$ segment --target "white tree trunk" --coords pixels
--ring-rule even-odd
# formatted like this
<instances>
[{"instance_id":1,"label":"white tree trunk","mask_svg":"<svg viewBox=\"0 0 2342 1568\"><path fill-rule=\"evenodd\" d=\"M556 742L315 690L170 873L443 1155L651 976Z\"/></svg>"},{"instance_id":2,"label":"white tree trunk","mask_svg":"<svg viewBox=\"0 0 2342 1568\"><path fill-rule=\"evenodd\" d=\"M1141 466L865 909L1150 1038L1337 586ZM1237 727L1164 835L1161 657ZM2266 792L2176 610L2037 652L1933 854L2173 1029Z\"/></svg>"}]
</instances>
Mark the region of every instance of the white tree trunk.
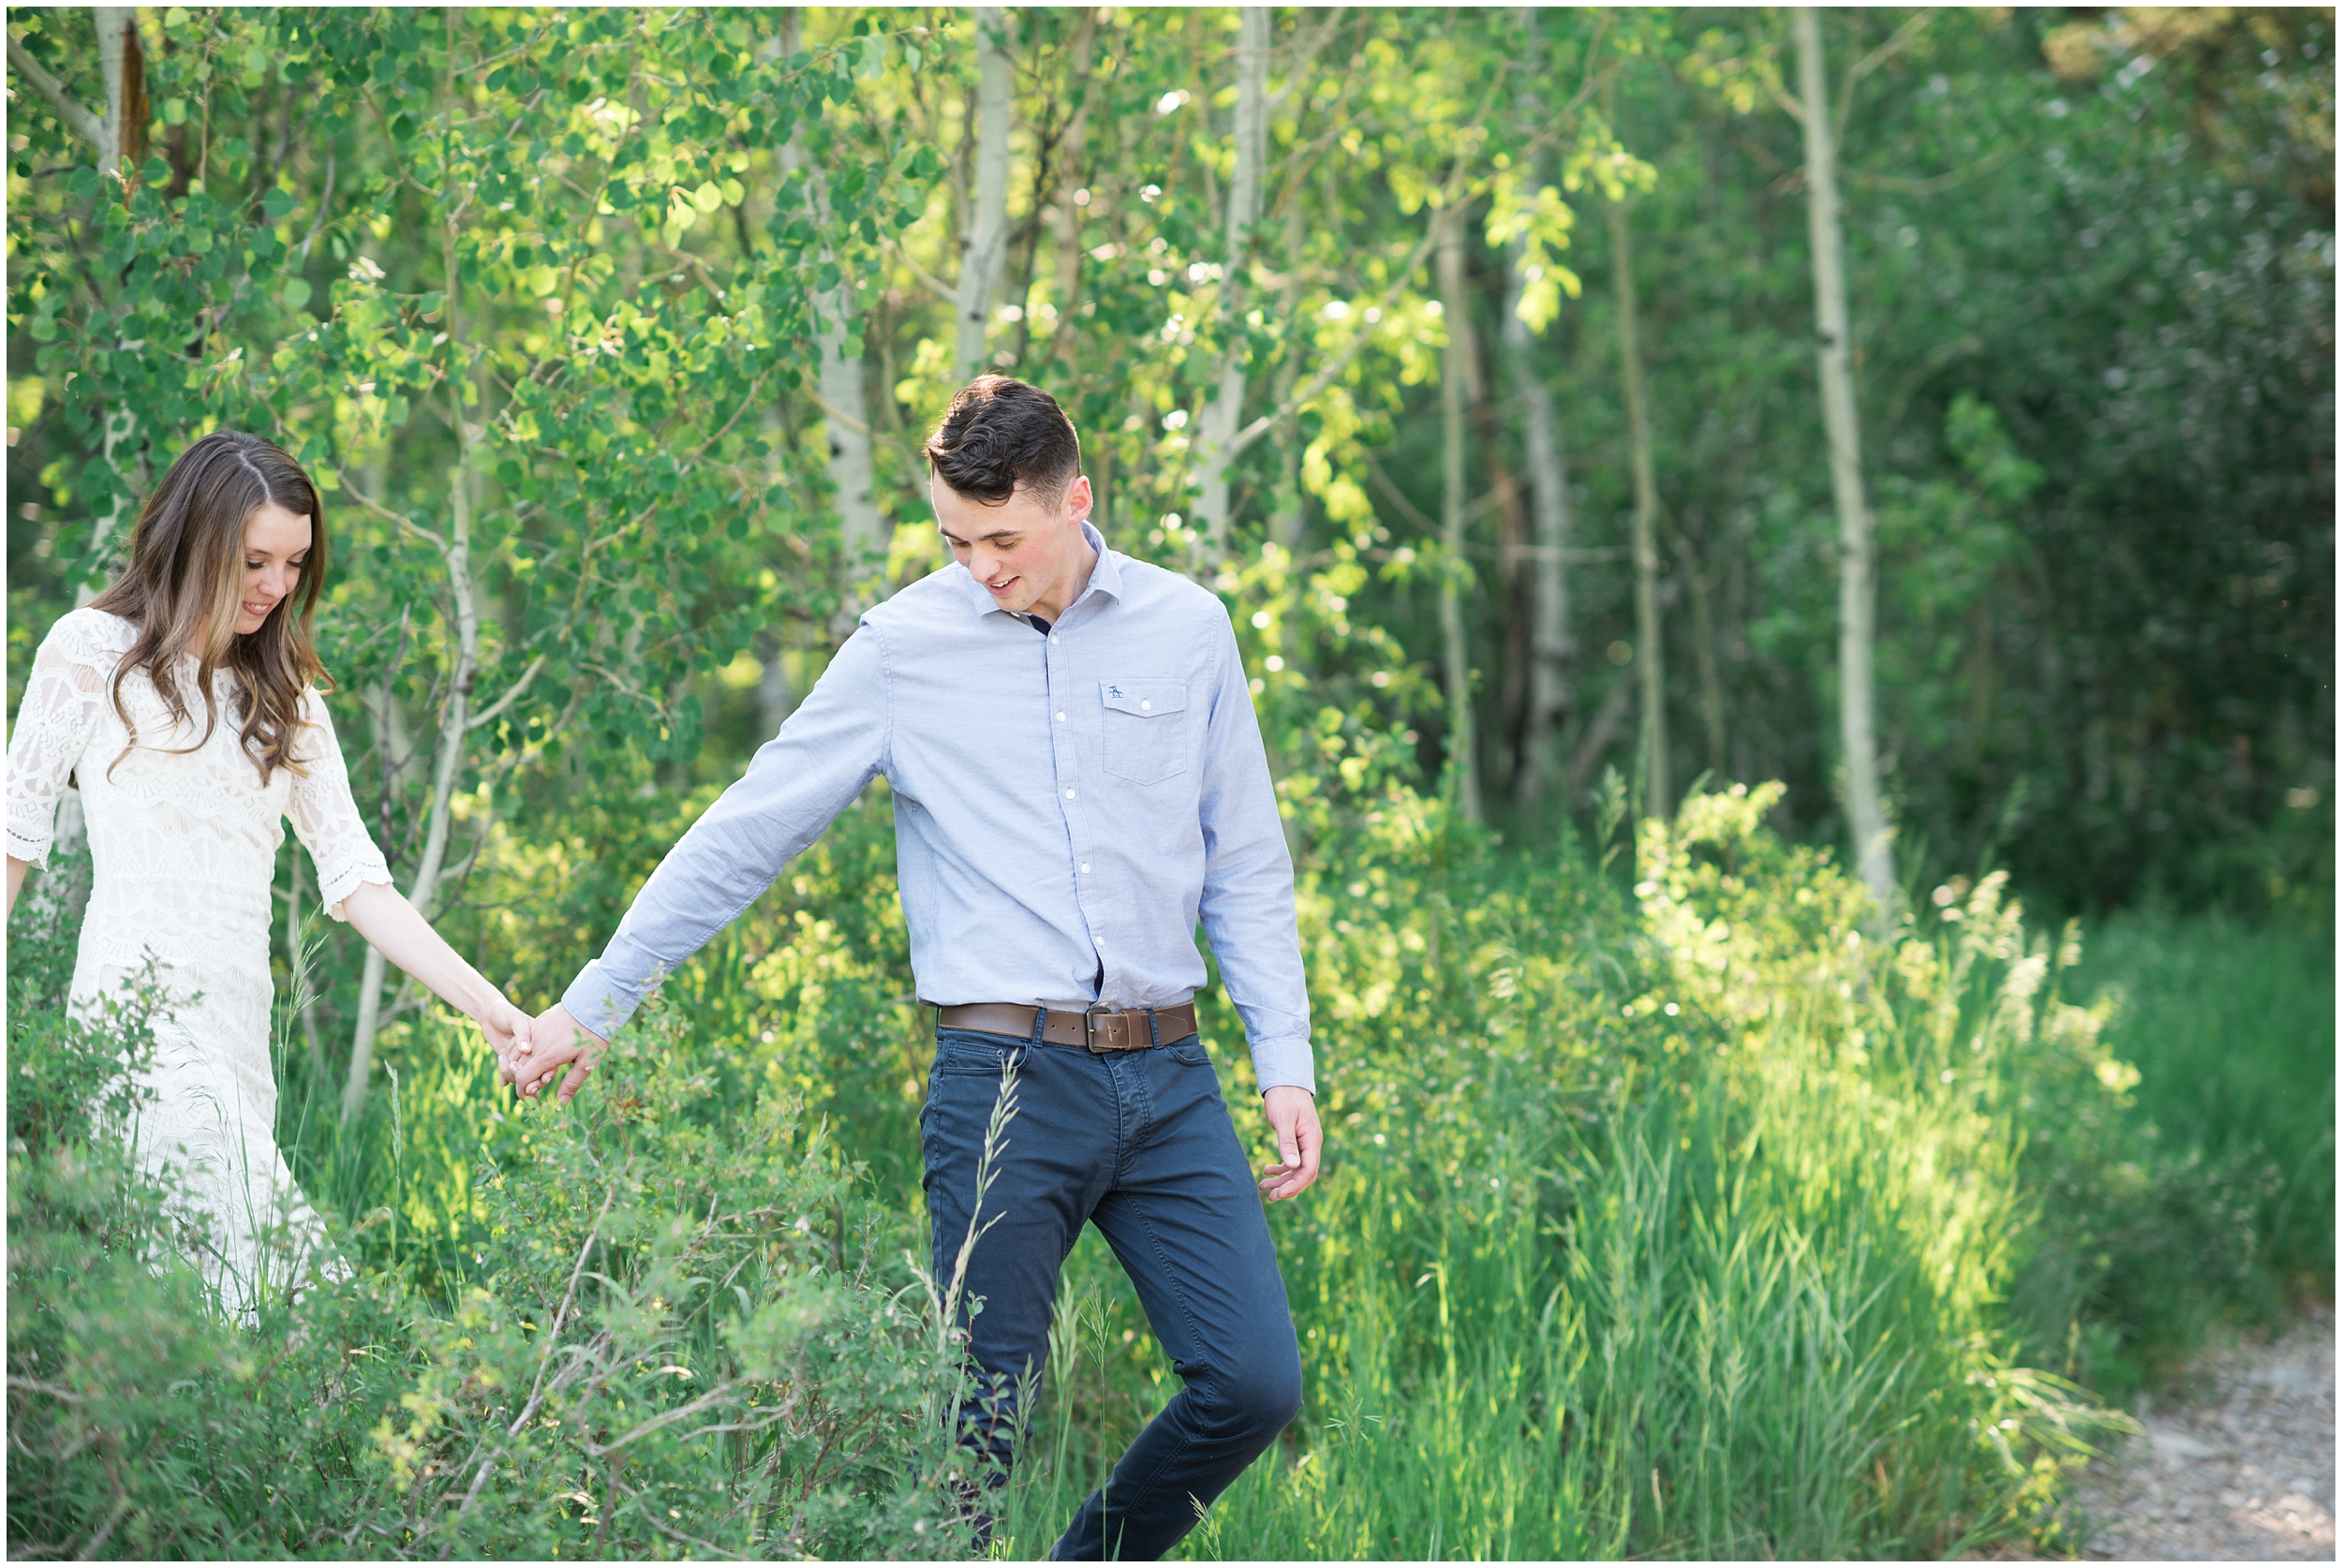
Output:
<instances>
[{"instance_id":1,"label":"white tree trunk","mask_svg":"<svg viewBox=\"0 0 2342 1568\"><path fill-rule=\"evenodd\" d=\"M437 895L452 826L452 795L465 761L471 729L470 700L479 664L479 619L475 586L469 571L470 476L471 441L462 396L463 384L455 346L463 342L458 316L459 279L453 222L444 227L445 311L450 354L448 392L451 417L457 437L457 464L450 479L451 528L441 546L456 625L455 659L435 749L432 792L423 850L407 895L426 921L437 915ZM369 943L362 972L351 1058L340 1107L344 1125L356 1122L367 1092L386 964L382 954Z\"/></svg>"},{"instance_id":2,"label":"white tree trunk","mask_svg":"<svg viewBox=\"0 0 2342 1568\"><path fill-rule=\"evenodd\" d=\"M820 377L833 491L839 517L842 551L849 575L848 614L854 615L882 594L888 537L876 499L863 359L859 342L849 342L852 289L844 282L816 303L822 319L819 340Z\"/></svg>"},{"instance_id":3,"label":"white tree trunk","mask_svg":"<svg viewBox=\"0 0 2342 1568\"><path fill-rule=\"evenodd\" d=\"M1810 243L1818 334L1817 353L1831 483L1838 516L1841 552L1840 716L1849 819L1858 870L1883 917L1893 910L1894 881L1890 836L1882 806L1875 733L1874 668L1876 564L1874 533L1861 474L1859 421L1854 393L1833 140L1817 11L1800 7L1794 16L1806 156Z\"/></svg>"},{"instance_id":4,"label":"white tree trunk","mask_svg":"<svg viewBox=\"0 0 2342 1568\"><path fill-rule=\"evenodd\" d=\"M1243 341L1246 286L1253 232L1260 219L1267 136L1267 83L1270 39L1270 14L1267 7L1243 7L1235 56L1238 91L1235 126L1235 164L1226 204L1226 245L1217 309L1224 347L1214 397L1202 411L1195 462L1198 494L1195 506L1198 527L1215 562L1225 554L1230 505L1230 446L1239 426L1247 381L1247 356Z\"/></svg>"},{"instance_id":5,"label":"white tree trunk","mask_svg":"<svg viewBox=\"0 0 2342 1568\"><path fill-rule=\"evenodd\" d=\"M865 369L856 320L856 292L851 279L843 275L844 259L824 244L819 259L841 268L838 285L816 296L819 397L823 410L830 481L839 521L841 554L846 568L845 592L837 629L841 636L850 632L859 613L881 595L889 537L877 503ZM778 154L783 170L806 174L810 218L818 233L828 232L830 214L825 176L805 155L802 129L795 129ZM793 56L802 51L800 12L793 8L783 22L783 52Z\"/></svg>"},{"instance_id":6,"label":"white tree trunk","mask_svg":"<svg viewBox=\"0 0 2342 1568\"><path fill-rule=\"evenodd\" d=\"M100 174L117 173L126 160L135 160L141 150L147 113L141 45L135 7L93 7L108 102L105 124L106 145L100 149Z\"/></svg>"},{"instance_id":7,"label":"white tree trunk","mask_svg":"<svg viewBox=\"0 0 2342 1568\"><path fill-rule=\"evenodd\" d=\"M776 734L794 710L797 702L786 670L786 648L777 634L770 637L767 654L757 685L757 698L763 732L767 739Z\"/></svg>"},{"instance_id":8,"label":"white tree trunk","mask_svg":"<svg viewBox=\"0 0 2342 1568\"><path fill-rule=\"evenodd\" d=\"M93 143L101 175L116 174L126 155L134 155L142 138L146 111L142 53L135 8L92 7L109 106L102 121L70 99L62 86L9 38L10 62L48 97L72 129ZM85 907L90 886L82 879L52 878L45 870L29 892L35 911L78 922ZM69 789L59 803L49 863L56 865L78 858L85 846L86 827L79 788ZM125 454L135 449L139 426L135 414L119 405L106 414L102 451L104 466L120 476ZM99 565L133 507L126 484L92 520L91 559ZM87 607L97 592L86 576L75 587L75 608Z\"/></svg>"},{"instance_id":9,"label":"white tree trunk","mask_svg":"<svg viewBox=\"0 0 2342 1568\"><path fill-rule=\"evenodd\" d=\"M1521 762L1516 776L1516 799L1522 807L1533 807L1545 788L1552 733L1572 704L1567 674L1575 651L1569 614L1565 555L1572 531L1566 467L1552 395L1535 370L1533 335L1518 313L1521 283L1516 264L1506 302L1503 339L1521 409L1526 460L1529 470L1535 554L1532 577L1531 658Z\"/></svg>"},{"instance_id":10,"label":"white tree trunk","mask_svg":"<svg viewBox=\"0 0 2342 1568\"><path fill-rule=\"evenodd\" d=\"M1461 598L1468 571L1464 551L1466 488L1465 407L1475 377L1463 252L1462 210L1460 206L1443 216L1437 248L1437 267L1447 341L1442 369L1443 449L1443 552L1439 611L1444 650L1445 696L1448 717L1448 788L1464 821L1477 822L1482 815L1476 763L1476 739Z\"/></svg>"},{"instance_id":11,"label":"white tree trunk","mask_svg":"<svg viewBox=\"0 0 2342 1568\"><path fill-rule=\"evenodd\" d=\"M1297 555L1305 542L1306 496L1300 480L1304 443L1297 437L1282 441L1282 476L1275 512L1270 519L1271 537L1286 551ZM1282 265L1283 280L1277 299L1281 320L1290 323L1298 312L1309 223L1300 191L1287 205ZM1289 400L1299 378L1302 359L1298 344L1289 344L1282 355L1269 392L1272 405L1281 407ZM1284 655L1289 661L1297 658L1298 649L1289 644Z\"/></svg>"},{"instance_id":12,"label":"white tree trunk","mask_svg":"<svg viewBox=\"0 0 2342 1568\"><path fill-rule=\"evenodd\" d=\"M1641 742L1646 813L1670 817L1672 802L1668 777L1662 621L1658 589L1659 561L1655 541L1657 501L1646 395L1638 340L1638 314L1627 215L1623 202L1611 202L1608 212L1618 300L1620 348L1627 407L1634 497L1633 551L1636 569L1637 662L1641 715Z\"/></svg>"},{"instance_id":13,"label":"white tree trunk","mask_svg":"<svg viewBox=\"0 0 2342 1568\"><path fill-rule=\"evenodd\" d=\"M1006 210L1012 101L1011 69L1004 48L1007 21L1002 7L978 5L973 11L977 40L978 81L974 211L963 248L956 310L954 376L963 385L982 371L986 363L986 333L1006 260L1008 229Z\"/></svg>"},{"instance_id":14,"label":"white tree trunk","mask_svg":"<svg viewBox=\"0 0 2342 1568\"><path fill-rule=\"evenodd\" d=\"M1061 140L1060 164L1061 173L1051 232L1055 264L1055 306L1060 314L1043 362L1052 370L1060 357L1070 357L1076 332L1082 259L1082 207L1075 198L1086 185L1086 149L1098 24L1098 7L1086 7L1075 40L1070 92L1075 105ZM1102 502L1093 514L1103 519Z\"/></svg>"}]
</instances>

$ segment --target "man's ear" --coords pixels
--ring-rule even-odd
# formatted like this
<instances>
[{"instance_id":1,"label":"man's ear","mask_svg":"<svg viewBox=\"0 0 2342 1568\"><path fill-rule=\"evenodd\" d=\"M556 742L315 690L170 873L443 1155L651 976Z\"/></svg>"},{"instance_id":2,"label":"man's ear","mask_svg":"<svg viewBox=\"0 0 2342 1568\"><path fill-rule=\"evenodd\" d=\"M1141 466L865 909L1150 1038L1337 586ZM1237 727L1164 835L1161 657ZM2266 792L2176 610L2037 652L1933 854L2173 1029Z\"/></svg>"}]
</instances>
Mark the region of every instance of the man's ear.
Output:
<instances>
[{"instance_id":1,"label":"man's ear","mask_svg":"<svg viewBox=\"0 0 2342 1568\"><path fill-rule=\"evenodd\" d=\"M1067 515L1076 521L1086 519L1093 508L1094 500L1090 484L1085 473L1069 482L1064 502Z\"/></svg>"}]
</instances>

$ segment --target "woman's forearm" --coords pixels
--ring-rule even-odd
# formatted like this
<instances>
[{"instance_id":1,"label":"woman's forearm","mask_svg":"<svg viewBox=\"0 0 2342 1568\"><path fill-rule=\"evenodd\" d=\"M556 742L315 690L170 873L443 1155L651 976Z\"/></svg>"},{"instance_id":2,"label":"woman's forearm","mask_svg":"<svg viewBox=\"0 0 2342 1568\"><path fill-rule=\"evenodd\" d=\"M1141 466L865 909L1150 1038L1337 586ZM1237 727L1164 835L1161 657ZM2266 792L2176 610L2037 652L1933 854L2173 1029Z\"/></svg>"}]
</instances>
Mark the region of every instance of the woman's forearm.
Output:
<instances>
[{"instance_id":1,"label":"woman's forearm","mask_svg":"<svg viewBox=\"0 0 2342 1568\"><path fill-rule=\"evenodd\" d=\"M28 870L28 863L10 855L7 859L7 910L11 914Z\"/></svg>"},{"instance_id":2,"label":"woman's forearm","mask_svg":"<svg viewBox=\"0 0 2342 1568\"><path fill-rule=\"evenodd\" d=\"M352 926L393 963L452 1005L475 1018L485 1022L509 1005L502 992L482 975L437 934L400 892L386 883L364 883L344 900L343 912Z\"/></svg>"}]
</instances>

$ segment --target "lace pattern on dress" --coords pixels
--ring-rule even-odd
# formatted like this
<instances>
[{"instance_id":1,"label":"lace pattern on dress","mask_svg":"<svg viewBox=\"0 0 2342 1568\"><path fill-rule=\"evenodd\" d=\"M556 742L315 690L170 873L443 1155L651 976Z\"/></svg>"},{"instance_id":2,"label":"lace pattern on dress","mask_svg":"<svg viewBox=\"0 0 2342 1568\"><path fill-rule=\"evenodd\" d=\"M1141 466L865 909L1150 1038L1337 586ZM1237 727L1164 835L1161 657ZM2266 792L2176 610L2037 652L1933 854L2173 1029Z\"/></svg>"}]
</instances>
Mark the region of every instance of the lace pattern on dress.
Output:
<instances>
[{"instance_id":1,"label":"lace pattern on dress","mask_svg":"<svg viewBox=\"0 0 2342 1568\"><path fill-rule=\"evenodd\" d=\"M108 700L107 679L132 641L127 623L96 612L78 612L62 618L38 648L8 746L7 855L43 866L52 843L57 808Z\"/></svg>"},{"instance_id":2,"label":"lace pattern on dress","mask_svg":"<svg viewBox=\"0 0 2342 1568\"><path fill-rule=\"evenodd\" d=\"M205 1269L233 1297L253 1290L284 1261L264 1238L287 1207L305 1238L313 1220L273 1139L276 1092L270 1055L272 883L288 816L316 865L322 899L337 919L357 886L392 879L361 818L325 703L313 688L303 695L302 774L278 767L264 783L226 710L233 677L220 675L221 720L205 735L200 701L185 720L175 720L142 673L124 680L121 698L139 738L135 747L111 697L111 679L136 634L127 621L90 608L63 616L42 642L10 741L7 808L10 855L45 861L67 777L78 777L95 870L70 996L76 1014L92 1017L136 975L151 972L170 1000L141 1131L141 1157L169 1171L174 1204L208 1218L215 1254Z\"/></svg>"}]
</instances>

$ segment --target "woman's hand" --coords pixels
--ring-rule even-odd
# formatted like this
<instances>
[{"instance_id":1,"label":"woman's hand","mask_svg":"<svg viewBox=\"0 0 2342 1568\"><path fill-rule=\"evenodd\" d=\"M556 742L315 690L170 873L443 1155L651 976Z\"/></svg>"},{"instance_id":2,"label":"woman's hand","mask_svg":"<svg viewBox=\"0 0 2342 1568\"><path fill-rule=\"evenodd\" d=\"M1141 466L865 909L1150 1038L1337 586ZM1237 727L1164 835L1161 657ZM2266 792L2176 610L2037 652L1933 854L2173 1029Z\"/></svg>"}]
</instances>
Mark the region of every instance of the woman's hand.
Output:
<instances>
[{"instance_id":1,"label":"woman's hand","mask_svg":"<svg viewBox=\"0 0 2342 1568\"><path fill-rule=\"evenodd\" d=\"M492 1004L476 1018L498 1059L500 1075L509 1081L512 1077L514 1062L526 1056L533 1041L535 1019L497 991Z\"/></svg>"},{"instance_id":2,"label":"woman's hand","mask_svg":"<svg viewBox=\"0 0 2342 1568\"><path fill-rule=\"evenodd\" d=\"M451 1004L478 1021L498 1058L500 1074L510 1079L514 1059L534 1037L534 1021L459 954L428 924L403 895L388 884L367 883L356 889L343 903L342 911L351 925L392 962Z\"/></svg>"}]
</instances>

